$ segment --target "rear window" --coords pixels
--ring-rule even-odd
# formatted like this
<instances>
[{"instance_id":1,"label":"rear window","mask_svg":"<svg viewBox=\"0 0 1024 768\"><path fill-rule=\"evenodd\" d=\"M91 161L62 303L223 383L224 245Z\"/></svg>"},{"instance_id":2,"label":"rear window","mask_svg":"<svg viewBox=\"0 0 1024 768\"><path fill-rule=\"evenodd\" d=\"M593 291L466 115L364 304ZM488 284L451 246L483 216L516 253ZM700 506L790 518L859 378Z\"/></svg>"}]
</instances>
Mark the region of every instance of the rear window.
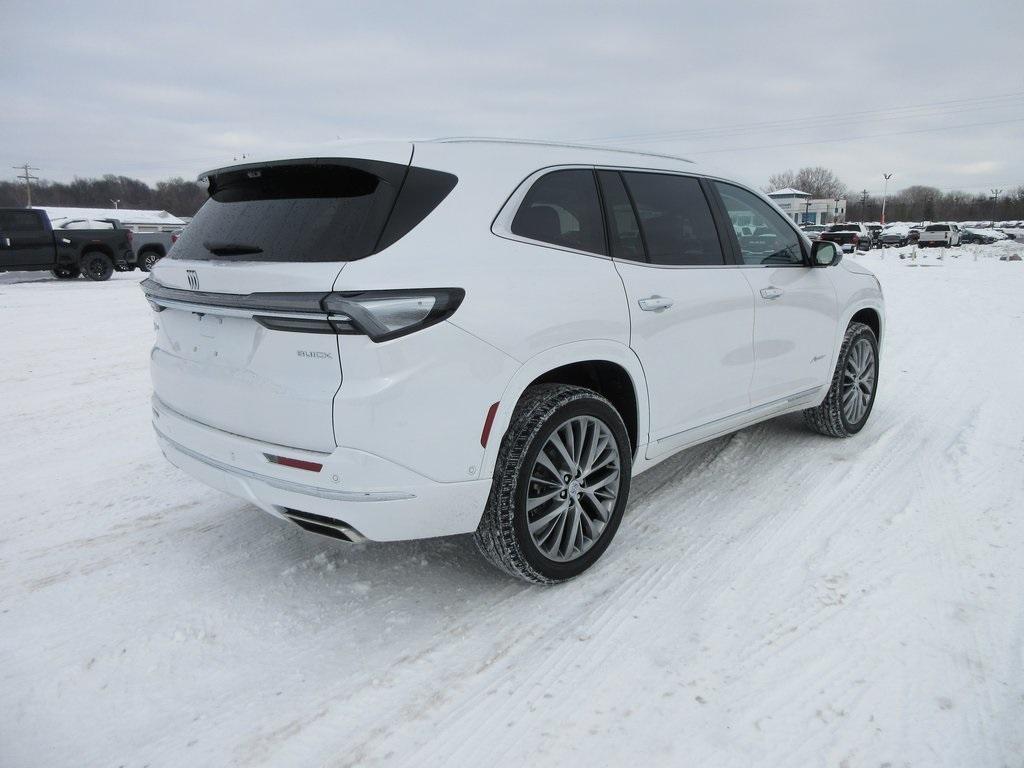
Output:
<instances>
[{"instance_id":1,"label":"rear window","mask_svg":"<svg viewBox=\"0 0 1024 768\"><path fill-rule=\"evenodd\" d=\"M949 231L948 225L930 225L924 230L930 232L942 232Z\"/></svg>"},{"instance_id":2,"label":"rear window","mask_svg":"<svg viewBox=\"0 0 1024 768\"><path fill-rule=\"evenodd\" d=\"M828 232L836 232L855 231L859 232L859 226L855 224L834 224L829 227Z\"/></svg>"},{"instance_id":3,"label":"rear window","mask_svg":"<svg viewBox=\"0 0 1024 768\"><path fill-rule=\"evenodd\" d=\"M230 170L209 176L209 198L183 232L171 254L171 258L240 261L303 262L350 261L360 259L388 246L413 228L440 203L457 183L453 175L391 163L358 160L330 162L279 164ZM393 226L389 220L395 208L402 210L401 222ZM398 205L400 195L415 198L415 205ZM423 185L423 179L439 183Z\"/></svg>"}]
</instances>

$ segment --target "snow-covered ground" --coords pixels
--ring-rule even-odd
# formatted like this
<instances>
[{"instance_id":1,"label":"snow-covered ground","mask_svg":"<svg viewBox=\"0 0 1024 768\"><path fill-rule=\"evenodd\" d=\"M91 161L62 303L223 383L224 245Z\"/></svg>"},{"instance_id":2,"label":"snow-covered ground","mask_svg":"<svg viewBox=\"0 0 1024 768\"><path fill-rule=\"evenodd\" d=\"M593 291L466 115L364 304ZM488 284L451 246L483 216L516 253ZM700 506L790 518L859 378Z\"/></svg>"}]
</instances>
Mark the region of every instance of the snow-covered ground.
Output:
<instances>
[{"instance_id":1,"label":"snow-covered ground","mask_svg":"<svg viewBox=\"0 0 1024 768\"><path fill-rule=\"evenodd\" d=\"M469 538L352 546L317 537L198 484L163 461L151 436L147 364L152 322L133 273L99 284L6 276L0 291L0 766L407 765L982 766L1021 765L1024 746L1024 264L995 258L1024 248L1004 243L899 260L895 249L852 257L878 271L890 309L878 401L866 431L841 442L805 432L798 417L785 417L686 452L638 479L616 541L595 570L559 588L532 587L509 580L480 561Z\"/></svg>"}]
</instances>

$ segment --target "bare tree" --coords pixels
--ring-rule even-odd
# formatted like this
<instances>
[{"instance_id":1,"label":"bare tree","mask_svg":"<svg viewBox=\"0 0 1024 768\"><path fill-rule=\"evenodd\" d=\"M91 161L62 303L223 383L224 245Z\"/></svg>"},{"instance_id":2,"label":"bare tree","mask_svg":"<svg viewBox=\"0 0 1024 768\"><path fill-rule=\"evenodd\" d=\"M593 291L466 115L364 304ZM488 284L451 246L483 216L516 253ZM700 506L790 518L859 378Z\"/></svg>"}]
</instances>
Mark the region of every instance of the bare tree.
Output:
<instances>
[{"instance_id":1,"label":"bare tree","mask_svg":"<svg viewBox=\"0 0 1024 768\"><path fill-rule=\"evenodd\" d=\"M786 188L794 188L807 193L813 198L842 198L847 196L847 187L832 171L823 167L805 167L796 172L790 170L770 176L764 192L771 192Z\"/></svg>"},{"instance_id":2,"label":"bare tree","mask_svg":"<svg viewBox=\"0 0 1024 768\"><path fill-rule=\"evenodd\" d=\"M774 174L769 177L768 183L762 190L767 193L787 188L794 187L796 183L796 174L792 171L785 171L785 172Z\"/></svg>"}]
</instances>

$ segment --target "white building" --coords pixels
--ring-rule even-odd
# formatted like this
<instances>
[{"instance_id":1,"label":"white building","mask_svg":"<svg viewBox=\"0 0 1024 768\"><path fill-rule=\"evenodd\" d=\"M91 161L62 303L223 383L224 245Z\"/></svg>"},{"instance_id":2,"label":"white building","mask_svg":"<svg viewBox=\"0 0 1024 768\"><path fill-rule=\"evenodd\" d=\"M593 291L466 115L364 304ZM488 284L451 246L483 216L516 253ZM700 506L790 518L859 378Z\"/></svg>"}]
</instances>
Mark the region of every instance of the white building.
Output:
<instances>
[{"instance_id":1,"label":"white building","mask_svg":"<svg viewBox=\"0 0 1024 768\"><path fill-rule=\"evenodd\" d=\"M846 200L829 198L821 199L812 198L810 194L793 188L784 188L767 194L778 206L798 224L825 224L846 220Z\"/></svg>"},{"instance_id":2,"label":"white building","mask_svg":"<svg viewBox=\"0 0 1024 768\"><path fill-rule=\"evenodd\" d=\"M36 209L45 211L55 228L68 221L77 221L92 222L113 219L120 221L122 226L139 233L154 232L176 232L183 228L187 222L163 210L108 209L73 207L35 206Z\"/></svg>"}]
</instances>

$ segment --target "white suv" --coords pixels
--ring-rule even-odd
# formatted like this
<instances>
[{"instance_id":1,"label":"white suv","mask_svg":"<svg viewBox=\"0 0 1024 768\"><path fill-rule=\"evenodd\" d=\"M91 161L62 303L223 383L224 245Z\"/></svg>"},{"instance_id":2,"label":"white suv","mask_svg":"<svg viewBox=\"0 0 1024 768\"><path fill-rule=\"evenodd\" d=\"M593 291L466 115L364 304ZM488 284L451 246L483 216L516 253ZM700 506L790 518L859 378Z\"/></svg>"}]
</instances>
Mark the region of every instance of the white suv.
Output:
<instances>
[{"instance_id":1,"label":"white suv","mask_svg":"<svg viewBox=\"0 0 1024 768\"><path fill-rule=\"evenodd\" d=\"M687 447L785 413L803 410L813 430L842 437L861 431L874 403L884 319L882 292L872 272L842 257L832 242L812 242L763 194L678 158L606 149L492 140L443 140L354 146L209 171L210 198L142 287L154 311L156 342L151 356L154 426L167 459L193 476L308 530L346 540L398 540L474 532L483 555L511 574L543 584L565 580L587 569L609 546L625 510L631 478Z\"/></svg>"}]
</instances>

